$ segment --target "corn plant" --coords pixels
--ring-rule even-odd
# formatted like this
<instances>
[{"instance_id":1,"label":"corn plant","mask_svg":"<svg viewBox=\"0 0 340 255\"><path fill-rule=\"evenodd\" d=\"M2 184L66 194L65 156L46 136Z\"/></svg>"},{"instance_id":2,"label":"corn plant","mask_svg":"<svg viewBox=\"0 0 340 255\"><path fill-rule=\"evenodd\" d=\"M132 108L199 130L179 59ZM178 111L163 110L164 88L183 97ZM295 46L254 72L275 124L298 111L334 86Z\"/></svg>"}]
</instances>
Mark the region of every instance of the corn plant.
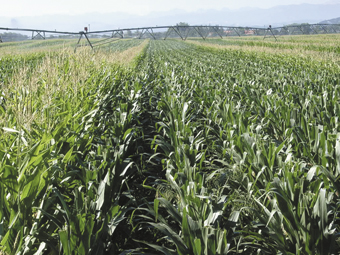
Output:
<instances>
[{"instance_id":1,"label":"corn plant","mask_svg":"<svg viewBox=\"0 0 340 255\"><path fill-rule=\"evenodd\" d=\"M67 48L74 42L48 41L1 44L0 102L0 251L6 254L237 254L335 254L340 249L339 230L339 203L340 143L339 106L340 82L336 36L319 36L284 38L278 43L250 38L224 40L210 39L203 43L193 40L186 42L176 40L158 41L123 40L106 45L93 52L83 48L75 53ZM17 46L18 52L11 53Z\"/></svg>"}]
</instances>

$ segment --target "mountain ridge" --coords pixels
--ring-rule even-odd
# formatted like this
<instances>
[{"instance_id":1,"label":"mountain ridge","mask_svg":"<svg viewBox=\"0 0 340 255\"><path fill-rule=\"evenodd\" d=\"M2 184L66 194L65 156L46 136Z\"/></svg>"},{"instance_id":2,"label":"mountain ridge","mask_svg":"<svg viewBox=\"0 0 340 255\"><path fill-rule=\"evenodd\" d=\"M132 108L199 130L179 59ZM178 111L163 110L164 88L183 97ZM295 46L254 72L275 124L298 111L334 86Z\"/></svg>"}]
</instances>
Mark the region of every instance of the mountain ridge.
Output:
<instances>
[{"instance_id":1,"label":"mountain ridge","mask_svg":"<svg viewBox=\"0 0 340 255\"><path fill-rule=\"evenodd\" d=\"M340 17L336 18L334 18L329 20L321 21L320 24L340 24Z\"/></svg>"},{"instance_id":2,"label":"mountain ridge","mask_svg":"<svg viewBox=\"0 0 340 255\"><path fill-rule=\"evenodd\" d=\"M293 23L319 23L323 20L329 20L335 17L339 16L340 4L336 3L332 4L323 4L315 5L311 4L289 5L281 5L266 9L256 8L244 8L233 10L225 8L220 10L201 10L193 12L189 12L179 9L161 12L153 12L146 16L126 14L121 12L101 13L96 12L78 15L44 15L33 17L22 17L8 18L0 17L0 27L19 28L27 28L51 30L77 32L81 30L86 26L89 26L91 31L105 30L121 28L174 25L180 22L186 22L193 25L210 25L241 26L248 26L267 27L268 25L277 26L287 25Z\"/></svg>"}]
</instances>

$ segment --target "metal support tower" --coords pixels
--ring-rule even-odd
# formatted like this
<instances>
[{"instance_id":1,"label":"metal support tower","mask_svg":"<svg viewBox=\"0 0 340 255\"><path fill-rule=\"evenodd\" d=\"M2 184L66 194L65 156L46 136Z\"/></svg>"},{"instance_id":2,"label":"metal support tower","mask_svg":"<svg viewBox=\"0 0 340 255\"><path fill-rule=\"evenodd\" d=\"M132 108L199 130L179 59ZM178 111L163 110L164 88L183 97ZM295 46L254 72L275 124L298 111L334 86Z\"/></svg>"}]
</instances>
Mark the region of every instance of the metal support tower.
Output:
<instances>
[{"instance_id":1,"label":"metal support tower","mask_svg":"<svg viewBox=\"0 0 340 255\"><path fill-rule=\"evenodd\" d=\"M237 28L233 28L233 29L237 34L239 37L241 36Z\"/></svg>"},{"instance_id":2,"label":"metal support tower","mask_svg":"<svg viewBox=\"0 0 340 255\"><path fill-rule=\"evenodd\" d=\"M139 34L139 29L137 30L138 36L137 38L140 39L142 39L145 34L148 33L155 41L156 39L156 37L153 31L153 28L142 28L142 30Z\"/></svg>"},{"instance_id":3,"label":"metal support tower","mask_svg":"<svg viewBox=\"0 0 340 255\"><path fill-rule=\"evenodd\" d=\"M115 35L121 36L119 37L124 38L124 35L123 30L120 30L112 32L112 37L111 35L112 39Z\"/></svg>"},{"instance_id":4,"label":"metal support tower","mask_svg":"<svg viewBox=\"0 0 340 255\"><path fill-rule=\"evenodd\" d=\"M82 46L79 44L83 36L85 37L88 43L93 50L93 46L88 37L86 33L82 31L79 32L80 36L75 49L76 52L77 47L78 47Z\"/></svg>"},{"instance_id":5,"label":"metal support tower","mask_svg":"<svg viewBox=\"0 0 340 255\"><path fill-rule=\"evenodd\" d=\"M178 26L174 27L172 27L176 34L178 34L182 40L185 40L185 36L184 38Z\"/></svg>"},{"instance_id":6,"label":"metal support tower","mask_svg":"<svg viewBox=\"0 0 340 255\"><path fill-rule=\"evenodd\" d=\"M34 30L36 31L32 31L32 38L31 38L32 40L37 39L44 39L44 40L46 39L45 35L45 31L40 31Z\"/></svg>"},{"instance_id":7,"label":"metal support tower","mask_svg":"<svg viewBox=\"0 0 340 255\"><path fill-rule=\"evenodd\" d=\"M277 41L277 39L275 35L272 30L271 26L268 27L270 28L267 28L266 32L263 39L265 39L269 37L273 37L275 38L275 41ZM270 33L270 35L268 36L267 37L268 33Z\"/></svg>"},{"instance_id":8,"label":"metal support tower","mask_svg":"<svg viewBox=\"0 0 340 255\"><path fill-rule=\"evenodd\" d=\"M219 28L218 26L214 27L213 26L214 31L218 34L221 39L223 39L223 35L220 33Z\"/></svg>"},{"instance_id":9,"label":"metal support tower","mask_svg":"<svg viewBox=\"0 0 340 255\"><path fill-rule=\"evenodd\" d=\"M184 39L184 38L181 33L179 29L177 28L179 27L170 26L167 31L165 36L164 39L165 40L169 37L172 31L174 31L183 41Z\"/></svg>"},{"instance_id":10,"label":"metal support tower","mask_svg":"<svg viewBox=\"0 0 340 255\"><path fill-rule=\"evenodd\" d=\"M209 31L205 31L205 35L203 30L202 32L201 29L202 31L202 27L194 27L194 28L196 31L202 38L204 41L206 39L209 33Z\"/></svg>"},{"instance_id":11,"label":"metal support tower","mask_svg":"<svg viewBox=\"0 0 340 255\"><path fill-rule=\"evenodd\" d=\"M148 28L150 29L146 29L146 33L147 31L151 37L155 40L156 40L156 37L155 36L152 28Z\"/></svg>"}]
</instances>

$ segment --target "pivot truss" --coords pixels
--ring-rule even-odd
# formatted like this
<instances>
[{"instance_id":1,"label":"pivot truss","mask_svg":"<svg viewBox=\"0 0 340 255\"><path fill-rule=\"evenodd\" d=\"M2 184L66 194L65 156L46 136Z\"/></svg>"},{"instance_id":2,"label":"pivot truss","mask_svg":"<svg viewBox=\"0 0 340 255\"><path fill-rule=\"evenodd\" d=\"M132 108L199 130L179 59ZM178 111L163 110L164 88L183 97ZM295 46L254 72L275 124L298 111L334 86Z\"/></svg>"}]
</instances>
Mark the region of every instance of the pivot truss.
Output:
<instances>
[{"instance_id":1,"label":"pivot truss","mask_svg":"<svg viewBox=\"0 0 340 255\"><path fill-rule=\"evenodd\" d=\"M43 31L32 31L32 40L35 39L44 39L44 40L46 39L45 32Z\"/></svg>"},{"instance_id":2,"label":"pivot truss","mask_svg":"<svg viewBox=\"0 0 340 255\"><path fill-rule=\"evenodd\" d=\"M243 36L261 36L265 39L269 38L273 38L277 41L279 36L286 35L318 34L340 33L340 24L308 24L304 25L299 25L278 27L274 28L270 26L268 28L246 27L218 26L206 26L202 25L194 26L162 26L150 27L132 28L108 30L88 32L86 38L89 46L95 48L105 44L111 43L112 41L124 38L132 38L139 39L148 38L156 40L165 40L171 38L179 38L183 40L187 40L187 38L197 37L205 40L209 37L220 37L220 38L236 36L240 37ZM103 38L100 40L95 40L91 43L89 38L99 38L97 37ZM81 39L83 35L81 33L80 38ZM79 46L80 39L78 42L78 48Z\"/></svg>"},{"instance_id":3,"label":"pivot truss","mask_svg":"<svg viewBox=\"0 0 340 255\"><path fill-rule=\"evenodd\" d=\"M28 29L0 28L0 30L32 32L31 40L38 39L46 39L45 34L59 34L73 36L79 36L79 39L76 48L82 46L89 46L93 49L120 39L127 38L132 38L139 39L148 38L156 40L165 40L171 38L179 38L183 40L194 37L205 40L209 37L220 37L220 38L236 36L262 36L263 39L270 38L277 40L278 37L284 35L320 34L325 34L340 33L340 24L306 24L304 25L298 25L278 27L274 28L270 26L268 28L248 27L218 26L207 26L203 25L191 26L167 26L143 27L119 29L86 32L82 31L78 32L67 32L33 29ZM80 44L82 38L86 40L86 44ZM4 38L0 38L0 42L5 41Z\"/></svg>"}]
</instances>

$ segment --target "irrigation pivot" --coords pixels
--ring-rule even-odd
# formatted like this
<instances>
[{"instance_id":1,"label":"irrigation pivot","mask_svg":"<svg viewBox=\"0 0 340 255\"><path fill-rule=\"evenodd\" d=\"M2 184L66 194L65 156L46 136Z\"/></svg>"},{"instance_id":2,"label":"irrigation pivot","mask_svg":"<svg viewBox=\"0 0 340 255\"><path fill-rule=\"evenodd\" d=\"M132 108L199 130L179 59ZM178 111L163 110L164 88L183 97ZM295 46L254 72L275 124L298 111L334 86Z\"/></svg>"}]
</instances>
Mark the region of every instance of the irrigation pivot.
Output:
<instances>
[{"instance_id":1,"label":"irrigation pivot","mask_svg":"<svg viewBox=\"0 0 340 255\"><path fill-rule=\"evenodd\" d=\"M78 42L76 48L81 46L80 42L83 37L85 38L87 42L84 46L89 46L94 49L104 44L107 44L119 39L128 38L138 39L149 38L155 40L160 39L165 40L171 38L178 38L185 40L190 37L197 37L205 40L209 37L219 37L221 38L233 36L263 36L263 39L274 37L277 42L277 36L286 35L319 34L327 34L340 33L340 24L307 24L303 25L297 25L278 27L274 28L270 26L268 28L250 27L221 26L217 25L213 26L209 25L165 26L141 27L95 31L91 31L85 26L84 31L76 32L68 32L47 30L35 29L7 28L0 27L0 30L30 32L32 32L31 40L38 39L47 39L46 34L57 34L79 36ZM100 40L91 41L92 38L103 38ZM0 38L0 43L4 40Z\"/></svg>"}]
</instances>

